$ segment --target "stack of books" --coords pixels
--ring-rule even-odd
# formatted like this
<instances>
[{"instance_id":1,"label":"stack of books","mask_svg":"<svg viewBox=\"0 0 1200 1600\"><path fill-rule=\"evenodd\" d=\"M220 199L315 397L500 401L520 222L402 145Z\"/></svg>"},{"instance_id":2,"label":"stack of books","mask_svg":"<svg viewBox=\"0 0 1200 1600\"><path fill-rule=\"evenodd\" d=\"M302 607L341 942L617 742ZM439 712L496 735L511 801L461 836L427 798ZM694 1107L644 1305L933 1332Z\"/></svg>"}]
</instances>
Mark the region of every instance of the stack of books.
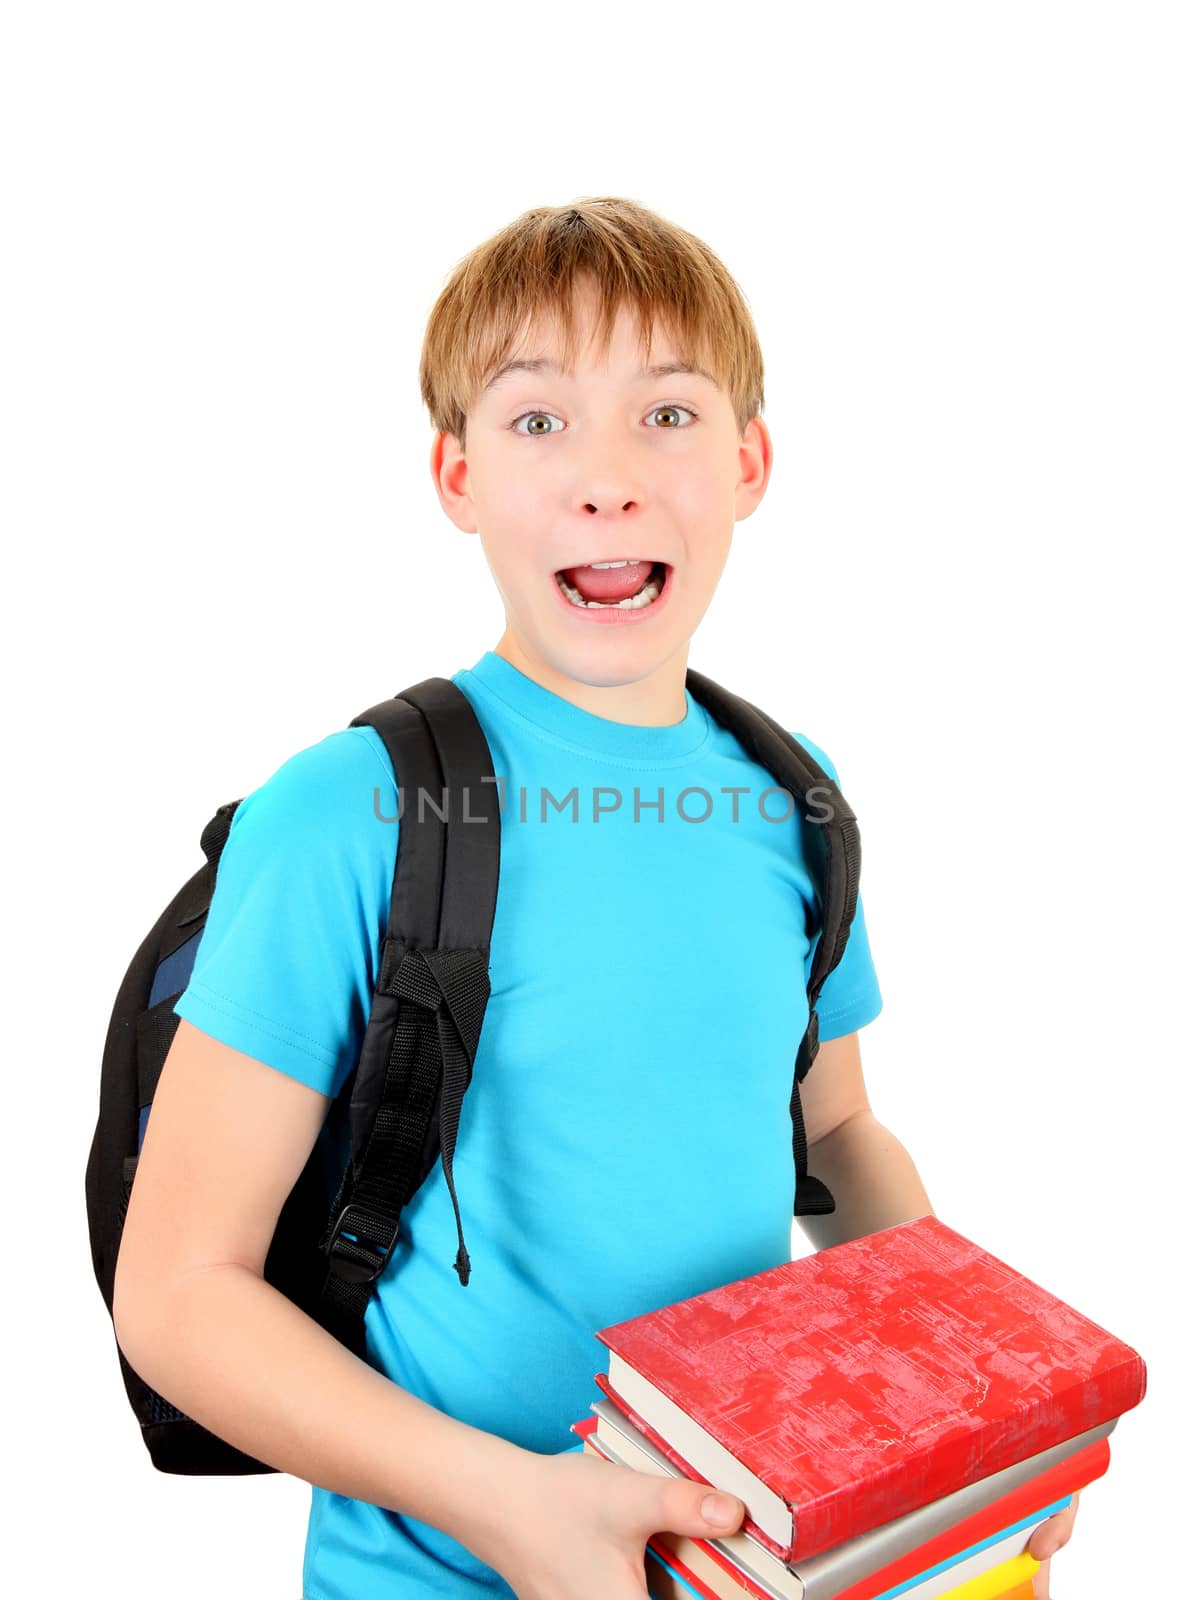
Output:
<instances>
[{"instance_id":1,"label":"stack of books","mask_svg":"<svg viewBox=\"0 0 1200 1600\"><path fill-rule=\"evenodd\" d=\"M1030 1595L1038 1564L1024 1549L1034 1528L1106 1471L1115 1421L1145 1394L1145 1365L1133 1349L932 1216L826 1249L599 1331L609 1357L593 1416L572 1424L588 1452L637 1471L689 1477L740 1497L748 1511L736 1535L708 1540L663 1532L648 1541L645 1570L651 1595L681 1600L987 1600Z\"/></svg>"}]
</instances>

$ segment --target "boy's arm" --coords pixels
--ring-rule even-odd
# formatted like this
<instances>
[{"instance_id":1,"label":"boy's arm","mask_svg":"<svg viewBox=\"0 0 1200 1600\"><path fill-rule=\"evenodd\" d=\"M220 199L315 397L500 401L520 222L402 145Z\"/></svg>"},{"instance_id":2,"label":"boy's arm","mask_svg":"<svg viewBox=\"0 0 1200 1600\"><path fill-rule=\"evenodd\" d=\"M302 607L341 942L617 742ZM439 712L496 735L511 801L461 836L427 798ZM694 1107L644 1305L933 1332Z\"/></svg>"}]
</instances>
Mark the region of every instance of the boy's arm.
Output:
<instances>
[{"instance_id":1,"label":"boy's arm","mask_svg":"<svg viewBox=\"0 0 1200 1600\"><path fill-rule=\"evenodd\" d=\"M832 1214L800 1217L800 1224L813 1246L821 1249L932 1213L932 1205L909 1153L895 1136L875 1119L868 1102L857 1031L838 1038L823 1041L800 1090L808 1148L808 1170L826 1184L835 1197L836 1209Z\"/></svg>"},{"instance_id":2,"label":"boy's arm","mask_svg":"<svg viewBox=\"0 0 1200 1600\"><path fill-rule=\"evenodd\" d=\"M328 1097L207 1035L181 1018L157 1087L121 1240L112 1310L118 1343L136 1373L193 1419L255 1458L333 1492L409 1514L448 1533L477 1553L506 1511L499 1485L519 1486L534 1454L432 1408L361 1360L262 1278L262 1270L281 1207L308 1157L330 1103Z\"/></svg>"}]
</instances>

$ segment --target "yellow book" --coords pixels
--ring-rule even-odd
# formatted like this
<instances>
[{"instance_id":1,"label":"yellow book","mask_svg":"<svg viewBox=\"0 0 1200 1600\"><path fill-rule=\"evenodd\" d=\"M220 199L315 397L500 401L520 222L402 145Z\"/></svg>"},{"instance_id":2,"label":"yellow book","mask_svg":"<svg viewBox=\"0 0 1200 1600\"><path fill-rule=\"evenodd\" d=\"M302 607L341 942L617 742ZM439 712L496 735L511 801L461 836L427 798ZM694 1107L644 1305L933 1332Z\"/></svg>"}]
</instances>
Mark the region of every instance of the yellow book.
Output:
<instances>
[{"instance_id":1,"label":"yellow book","mask_svg":"<svg viewBox=\"0 0 1200 1600\"><path fill-rule=\"evenodd\" d=\"M1022 1553L946 1592L942 1600L1021 1600L1024 1595L1033 1596L1029 1581L1042 1564L1026 1552Z\"/></svg>"}]
</instances>

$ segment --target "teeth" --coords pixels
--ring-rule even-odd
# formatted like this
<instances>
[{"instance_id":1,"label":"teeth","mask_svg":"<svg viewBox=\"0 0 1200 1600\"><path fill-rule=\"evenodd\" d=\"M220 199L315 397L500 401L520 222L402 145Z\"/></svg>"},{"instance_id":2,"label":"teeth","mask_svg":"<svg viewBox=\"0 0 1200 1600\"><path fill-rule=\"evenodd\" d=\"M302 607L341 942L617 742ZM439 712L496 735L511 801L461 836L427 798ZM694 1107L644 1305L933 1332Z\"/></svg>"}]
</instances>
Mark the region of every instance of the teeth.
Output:
<instances>
[{"instance_id":1,"label":"teeth","mask_svg":"<svg viewBox=\"0 0 1200 1600\"><path fill-rule=\"evenodd\" d=\"M636 565L640 562L634 558L630 560L608 562L598 562L589 564L592 570L605 570L617 568L630 565Z\"/></svg>"},{"instance_id":2,"label":"teeth","mask_svg":"<svg viewBox=\"0 0 1200 1600\"><path fill-rule=\"evenodd\" d=\"M556 581L574 605L589 608L599 608L640 609L650 604L659 597L663 586L656 577L648 578L641 588L635 595L617 602L588 601L584 599L577 589L560 575L556 573ZM629 563L608 563L609 566L631 564Z\"/></svg>"}]
</instances>

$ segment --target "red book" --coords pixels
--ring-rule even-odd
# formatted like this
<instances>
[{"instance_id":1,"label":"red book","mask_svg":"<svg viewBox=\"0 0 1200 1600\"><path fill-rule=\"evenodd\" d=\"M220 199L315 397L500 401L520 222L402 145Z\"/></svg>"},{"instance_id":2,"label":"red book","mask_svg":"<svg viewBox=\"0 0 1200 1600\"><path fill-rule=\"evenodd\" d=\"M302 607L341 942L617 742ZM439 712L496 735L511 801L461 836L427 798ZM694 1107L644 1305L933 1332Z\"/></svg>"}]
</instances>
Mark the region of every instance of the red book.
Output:
<instances>
[{"instance_id":1,"label":"red book","mask_svg":"<svg viewBox=\"0 0 1200 1600\"><path fill-rule=\"evenodd\" d=\"M934 1217L925 1217L814 1253L607 1328L596 1335L610 1349L609 1379L598 1384L683 1472L740 1496L762 1542L788 1564L817 1554L1124 1413L1145 1395L1145 1365L1133 1349Z\"/></svg>"}]
</instances>

